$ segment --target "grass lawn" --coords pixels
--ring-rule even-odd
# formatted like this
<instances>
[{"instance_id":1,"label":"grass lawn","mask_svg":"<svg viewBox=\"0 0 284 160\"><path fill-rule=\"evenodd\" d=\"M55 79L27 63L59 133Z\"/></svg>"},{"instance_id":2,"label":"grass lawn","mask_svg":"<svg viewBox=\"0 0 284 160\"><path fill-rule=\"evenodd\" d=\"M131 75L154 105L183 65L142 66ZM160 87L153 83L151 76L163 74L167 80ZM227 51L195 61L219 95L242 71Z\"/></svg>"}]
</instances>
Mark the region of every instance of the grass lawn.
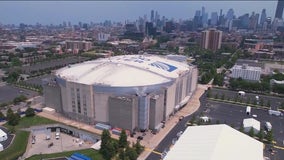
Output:
<instances>
[{"instance_id":1,"label":"grass lawn","mask_svg":"<svg viewBox=\"0 0 284 160\"><path fill-rule=\"evenodd\" d=\"M42 117L36 116L32 117L22 117L20 120L18 125L14 126L8 125L8 123L7 122L4 126L8 128L11 131L15 131L16 136L13 141L10 147L1 152L0 153L0 159L3 160L12 160L16 159L23 154L26 150L28 139L30 132L19 130L23 128L28 128L31 126L40 125L57 123L56 121L50 120Z\"/></svg>"},{"instance_id":2,"label":"grass lawn","mask_svg":"<svg viewBox=\"0 0 284 160\"><path fill-rule=\"evenodd\" d=\"M85 155L89 157L93 160L104 160L102 156L98 151L91 149L85 149L83 150L71 151L56 153L50 154L34 155L26 159L27 160L38 160L42 158L48 158L65 157L70 157L73 153L77 152Z\"/></svg>"},{"instance_id":3,"label":"grass lawn","mask_svg":"<svg viewBox=\"0 0 284 160\"><path fill-rule=\"evenodd\" d=\"M34 115L36 116L30 117L22 117L19 122L19 124L15 126L15 129L28 128L31 126L41 125L50 124L58 123L58 122L45 118L38 116ZM14 126L12 126L8 125L8 124L7 122L4 126L10 129Z\"/></svg>"},{"instance_id":4,"label":"grass lawn","mask_svg":"<svg viewBox=\"0 0 284 160\"><path fill-rule=\"evenodd\" d=\"M20 156L26 151L26 147L28 142L28 138L30 133L26 131L20 131L20 130L16 132L16 136L13 141L13 142L10 147L9 147L3 151L0 152L0 159L3 160L12 160L16 159Z\"/></svg>"}]
</instances>

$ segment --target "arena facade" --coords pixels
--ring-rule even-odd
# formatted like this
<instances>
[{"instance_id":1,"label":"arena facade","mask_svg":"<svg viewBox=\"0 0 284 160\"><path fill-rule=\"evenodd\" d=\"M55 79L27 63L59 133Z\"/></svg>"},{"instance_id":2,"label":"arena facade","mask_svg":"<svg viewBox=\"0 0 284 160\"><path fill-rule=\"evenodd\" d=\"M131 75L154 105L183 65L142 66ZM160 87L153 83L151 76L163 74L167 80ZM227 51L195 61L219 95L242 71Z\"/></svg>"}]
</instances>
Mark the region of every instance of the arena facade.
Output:
<instances>
[{"instance_id":1,"label":"arena facade","mask_svg":"<svg viewBox=\"0 0 284 160\"><path fill-rule=\"evenodd\" d=\"M196 67L183 63L168 59L164 57L149 55L125 55L89 61L78 64L70 65L56 71L54 79L47 79L43 80L44 88L45 105L54 109L58 112L63 113L66 117L90 124L101 123L108 124L112 126L130 130L148 130L146 129L158 130L161 126L163 121L165 121L173 114L187 103L196 89L197 83L198 71Z\"/></svg>"}]
</instances>

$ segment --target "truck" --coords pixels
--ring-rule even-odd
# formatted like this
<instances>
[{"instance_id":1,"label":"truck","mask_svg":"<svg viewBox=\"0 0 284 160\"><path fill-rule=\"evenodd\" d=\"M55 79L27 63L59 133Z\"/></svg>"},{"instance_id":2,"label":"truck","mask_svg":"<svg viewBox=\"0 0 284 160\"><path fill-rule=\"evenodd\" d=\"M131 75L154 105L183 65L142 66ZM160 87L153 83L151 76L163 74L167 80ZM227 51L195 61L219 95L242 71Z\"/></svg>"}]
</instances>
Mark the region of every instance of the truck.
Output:
<instances>
[{"instance_id":1,"label":"truck","mask_svg":"<svg viewBox=\"0 0 284 160\"><path fill-rule=\"evenodd\" d=\"M251 108L252 107L248 106L246 108L246 114L249 115L251 114Z\"/></svg>"},{"instance_id":2,"label":"truck","mask_svg":"<svg viewBox=\"0 0 284 160\"><path fill-rule=\"evenodd\" d=\"M282 116L284 115L280 112L281 111L272 110L268 110L269 115Z\"/></svg>"},{"instance_id":3,"label":"truck","mask_svg":"<svg viewBox=\"0 0 284 160\"><path fill-rule=\"evenodd\" d=\"M245 92L244 91L240 91L237 93L241 96L245 96Z\"/></svg>"},{"instance_id":4,"label":"truck","mask_svg":"<svg viewBox=\"0 0 284 160\"><path fill-rule=\"evenodd\" d=\"M265 122L265 128L267 131L271 131L272 130L272 126L270 122Z\"/></svg>"}]
</instances>

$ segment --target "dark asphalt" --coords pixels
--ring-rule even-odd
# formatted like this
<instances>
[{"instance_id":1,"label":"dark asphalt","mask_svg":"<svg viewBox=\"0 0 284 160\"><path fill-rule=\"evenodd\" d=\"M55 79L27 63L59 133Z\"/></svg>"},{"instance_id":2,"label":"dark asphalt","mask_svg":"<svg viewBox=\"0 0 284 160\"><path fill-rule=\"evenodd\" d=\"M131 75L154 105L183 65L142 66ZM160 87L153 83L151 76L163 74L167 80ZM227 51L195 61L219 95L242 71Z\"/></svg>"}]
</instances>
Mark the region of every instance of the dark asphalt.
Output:
<instances>
[{"instance_id":1,"label":"dark asphalt","mask_svg":"<svg viewBox=\"0 0 284 160\"><path fill-rule=\"evenodd\" d=\"M234 100L237 96L241 99L242 99L242 102L249 102L252 104L255 102L257 102L256 97L257 96L259 96L259 104L260 104L262 100L262 102L264 106L268 106L267 105L269 101L271 107L275 110L282 105L280 104L283 103L284 103L284 98L273 96L260 95L260 94L247 93L246 92L244 96L238 96L238 93L239 92L235 91L220 89L212 88L211 90L212 96L213 98L217 94L219 98L222 97L223 94L226 101L229 97L231 99L229 100Z\"/></svg>"},{"instance_id":2,"label":"dark asphalt","mask_svg":"<svg viewBox=\"0 0 284 160\"><path fill-rule=\"evenodd\" d=\"M28 90L26 89L19 88L8 85L0 87L0 103L4 103L8 102L13 101L13 99L17 97L17 96L24 95L28 98L34 97L40 94L36 93L38 92Z\"/></svg>"},{"instance_id":3,"label":"dark asphalt","mask_svg":"<svg viewBox=\"0 0 284 160\"><path fill-rule=\"evenodd\" d=\"M273 130L274 139L277 143L276 145L280 146L284 146L283 142L284 138L283 128L284 122L284 117L280 117L269 115L267 110L262 109L252 108L251 115L246 115L246 106L237 105L218 102L207 100L205 93L200 99L201 103L201 107L193 114L198 116L202 113L203 115L207 116L211 119L211 123L215 123L218 121L222 124L226 124L231 126L237 129L241 126L244 118L251 118L253 114L257 115L256 120L260 121L262 129L264 127L264 123L267 121L271 122ZM177 133L186 129L185 124L192 118L192 114L179 122L177 124L166 136L154 150L161 153L168 150L172 143L172 140L177 137ZM264 151L264 156L269 157L272 159L284 159L284 150L277 149L273 149L275 153L271 154L271 152L267 150L271 147L267 146ZM278 104L282 99L278 97L273 97L258 95L260 97L271 100L271 104ZM160 160L161 156L155 153L151 153L146 160ZM225 91L224 94L229 95L235 96L238 92L230 91ZM250 96L255 98L255 94L246 94L246 96Z\"/></svg>"},{"instance_id":4,"label":"dark asphalt","mask_svg":"<svg viewBox=\"0 0 284 160\"><path fill-rule=\"evenodd\" d=\"M186 129L186 123L191 119L193 115L199 115L204 109L203 105L201 105L201 107L192 115L185 117L180 121L177 124L166 136L155 149L155 151L157 151L161 153L167 150L168 150L172 143L172 140L177 137L177 133ZM157 154L153 153L152 153L145 159L148 160L160 160L161 158L161 156ZM204 101L206 100L205 97L206 99L205 93L200 99L200 101Z\"/></svg>"},{"instance_id":5,"label":"dark asphalt","mask_svg":"<svg viewBox=\"0 0 284 160\"><path fill-rule=\"evenodd\" d=\"M0 129L4 131L7 135L7 140L0 142L3 146L4 150L9 146L13 139L14 135L10 134L9 134L7 129L1 126L0 125Z\"/></svg>"}]
</instances>

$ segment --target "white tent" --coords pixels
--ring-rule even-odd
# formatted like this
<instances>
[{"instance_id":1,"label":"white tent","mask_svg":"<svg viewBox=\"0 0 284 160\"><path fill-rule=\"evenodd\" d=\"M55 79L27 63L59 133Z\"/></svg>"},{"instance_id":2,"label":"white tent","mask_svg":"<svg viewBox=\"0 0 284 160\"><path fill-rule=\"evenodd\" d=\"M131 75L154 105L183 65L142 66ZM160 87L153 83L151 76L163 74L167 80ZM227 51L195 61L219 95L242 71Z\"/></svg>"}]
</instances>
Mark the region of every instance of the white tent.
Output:
<instances>
[{"instance_id":1,"label":"white tent","mask_svg":"<svg viewBox=\"0 0 284 160\"><path fill-rule=\"evenodd\" d=\"M0 151L3 151L4 149L2 144L0 142Z\"/></svg>"},{"instance_id":2,"label":"white tent","mask_svg":"<svg viewBox=\"0 0 284 160\"><path fill-rule=\"evenodd\" d=\"M244 119L243 122L243 127L245 132L249 132L252 127L254 131L254 133L258 133L260 130L260 122L252 118L246 118L248 119Z\"/></svg>"},{"instance_id":3,"label":"white tent","mask_svg":"<svg viewBox=\"0 0 284 160\"><path fill-rule=\"evenodd\" d=\"M214 125L192 126L188 127L183 133L175 144L164 157L164 160L263 160L263 144L260 142L224 124Z\"/></svg>"},{"instance_id":4,"label":"white tent","mask_svg":"<svg viewBox=\"0 0 284 160\"><path fill-rule=\"evenodd\" d=\"M3 141L7 140L7 138L8 138L6 133L2 130L0 128L0 142Z\"/></svg>"},{"instance_id":5,"label":"white tent","mask_svg":"<svg viewBox=\"0 0 284 160\"><path fill-rule=\"evenodd\" d=\"M100 150L101 146L101 140L100 140L93 145L90 147L96 150Z\"/></svg>"}]
</instances>

